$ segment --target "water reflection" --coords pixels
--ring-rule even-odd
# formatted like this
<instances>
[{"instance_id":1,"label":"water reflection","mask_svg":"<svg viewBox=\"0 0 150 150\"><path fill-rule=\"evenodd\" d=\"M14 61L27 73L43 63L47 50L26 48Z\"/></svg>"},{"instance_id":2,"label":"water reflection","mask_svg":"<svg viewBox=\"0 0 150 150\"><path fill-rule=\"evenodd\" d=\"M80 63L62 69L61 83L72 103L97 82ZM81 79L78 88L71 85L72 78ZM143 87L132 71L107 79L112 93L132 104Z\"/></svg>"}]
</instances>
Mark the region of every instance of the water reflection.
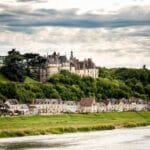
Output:
<instances>
[{"instance_id":1,"label":"water reflection","mask_svg":"<svg viewBox=\"0 0 150 150\"><path fill-rule=\"evenodd\" d=\"M70 134L56 135L36 136L26 137L16 138L12 138L0 139L0 150L79 150L130 150L149 150L150 148L150 126L148 127L144 127L128 129L121 129L105 131L90 132L84 133L76 133Z\"/></svg>"},{"instance_id":2,"label":"water reflection","mask_svg":"<svg viewBox=\"0 0 150 150\"><path fill-rule=\"evenodd\" d=\"M1 147L0 145L1 149L8 150L18 150L31 149L29 148L36 149L42 149L40 148L45 149L57 147L63 147L67 146L67 144L61 143L49 143L35 142L20 142L18 143L7 143L1 145Z\"/></svg>"}]
</instances>

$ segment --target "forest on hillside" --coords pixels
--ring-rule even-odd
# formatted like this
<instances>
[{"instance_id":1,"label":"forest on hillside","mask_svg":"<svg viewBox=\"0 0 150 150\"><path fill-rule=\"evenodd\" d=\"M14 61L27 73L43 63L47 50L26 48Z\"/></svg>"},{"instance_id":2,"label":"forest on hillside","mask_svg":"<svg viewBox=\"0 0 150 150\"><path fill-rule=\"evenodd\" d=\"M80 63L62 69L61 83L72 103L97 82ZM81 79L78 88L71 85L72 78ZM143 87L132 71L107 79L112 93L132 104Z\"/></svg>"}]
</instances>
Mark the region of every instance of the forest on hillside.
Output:
<instances>
[{"instance_id":1,"label":"forest on hillside","mask_svg":"<svg viewBox=\"0 0 150 150\"><path fill-rule=\"evenodd\" d=\"M52 75L46 83L41 83L37 81L30 80L29 82L13 82L9 81L5 82L0 82L0 100L4 100L8 98L14 98L18 99L21 103L29 103L35 98L60 98L63 100L69 100L78 101L82 97L95 97L97 101L101 101L110 98L124 98L137 97L141 98L145 100L150 100L150 70L146 69L136 69L118 68L110 69L104 68L100 68L99 73L99 78L84 77L78 76L80 75L73 74L63 69L59 74Z\"/></svg>"}]
</instances>

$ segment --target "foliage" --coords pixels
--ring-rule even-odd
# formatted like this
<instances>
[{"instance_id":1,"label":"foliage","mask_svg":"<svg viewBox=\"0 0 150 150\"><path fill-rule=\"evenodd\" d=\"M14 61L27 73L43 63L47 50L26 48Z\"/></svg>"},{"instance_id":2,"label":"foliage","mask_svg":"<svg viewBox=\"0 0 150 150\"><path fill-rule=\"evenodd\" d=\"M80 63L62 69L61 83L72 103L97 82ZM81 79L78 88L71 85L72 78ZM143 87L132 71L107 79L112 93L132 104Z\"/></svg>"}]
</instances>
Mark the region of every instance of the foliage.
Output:
<instances>
[{"instance_id":1,"label":"foliage","mask_svg":"<svg viewBox=\"0 0 150 150\"><path fill-rule=\"evenodd\" d=\"M11 81L7 78L1 73L0 74L0 83L7 83Z\"/></svg>"},{"instance_id":2,"label":"foliage","mask_svg":"<svg viewBox=\"0 0 150 150\"><path fill-rule=\"evenodd\" d=\"M8 52L8 56L5 59L5 65L1 68L1 72L9 79L13 81L19 82L23 82L25 79L25 68L23 62L23 58L19 52L14 49L12 49L12 50Z\"/></svg>"},{"instance_id":3,"label":"foliage","mask_svg":"<svg viewBox=\"0 0 150 150\"><path fill-rule=\"evenodd\" d=\"M126 90L129 96L133 96L138 97L145 99L150 100L150 90L149 86L150 82L150 70L149 70L145 68L139 69L121 68L112 68L114 69L101 68L100 71L100 77L101 77L114 80L115 79L124 83L126 87Z\"/></svg>"},{"instance_id":4,"label":"foliage","mask_svg":"<svg viewBox=\"0 0 150 150\"><path fill-rule=\"evenodd\" d=\"M107 98L127 98L135 96L146 100L150 100L150 84L149 80L150 76L150 71L146 69L123 69L125 68L112 69L100 68L100 77L96 79L89 77L82 77L78 75L68 72L70 71L62 70L59 74L55 74L49 77L48 83L41 83L29 77L26 78L24 83L8 82L0 82L0 99L11 98L16 98L20 100L20 102L24 102L29 103L35 98L60 98L63 100L70 100L77 101L84 97L95 97L98 102Z\"/></svg>"}]
</instances>

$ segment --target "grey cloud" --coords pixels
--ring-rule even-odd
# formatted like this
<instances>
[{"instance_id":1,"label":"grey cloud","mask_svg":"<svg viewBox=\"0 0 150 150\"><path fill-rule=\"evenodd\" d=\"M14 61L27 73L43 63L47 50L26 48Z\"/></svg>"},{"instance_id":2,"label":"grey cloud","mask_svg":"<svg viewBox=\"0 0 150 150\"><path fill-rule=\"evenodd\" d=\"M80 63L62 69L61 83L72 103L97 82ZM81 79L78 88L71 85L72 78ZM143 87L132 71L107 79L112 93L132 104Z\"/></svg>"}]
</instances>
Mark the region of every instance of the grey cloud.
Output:
<instances>
[{"instance_id":1,"label":"grey cloud","mask_svg":"<svg viewBox=\"0 0 150 150\"><path fill-rule=\"evenodd\" d=\"M31 10L27 11L24 7L24 9L20 9L15 8L14 10L11 6L11 8L5 6L5 7L0 17L0 25L5 25L11 27L31 27L52 26L64 27L79 28L99 28L103 27L110 28L116 28L132 26L146 26L150 25L150 8L146 7L145 9L141 7L134 7L121 10L116 14L109 14L105 15L88 13L83 14L79 15L77 14L78 10L76 9L63 10L47 9L38 9L33 11Z\"/></svg>"},{"instance_id":2,"label":"grey cloud","mask_svg":"<svg viewBox=\"0 0 150 150\"><path fill-rule=\"evenodd\" d=\"M131 33L128 33L129 36L134 36L137 37L135 36L142 37L150 37L150 29L145 29L145 30Z\"/></svg>"}]
</instances>

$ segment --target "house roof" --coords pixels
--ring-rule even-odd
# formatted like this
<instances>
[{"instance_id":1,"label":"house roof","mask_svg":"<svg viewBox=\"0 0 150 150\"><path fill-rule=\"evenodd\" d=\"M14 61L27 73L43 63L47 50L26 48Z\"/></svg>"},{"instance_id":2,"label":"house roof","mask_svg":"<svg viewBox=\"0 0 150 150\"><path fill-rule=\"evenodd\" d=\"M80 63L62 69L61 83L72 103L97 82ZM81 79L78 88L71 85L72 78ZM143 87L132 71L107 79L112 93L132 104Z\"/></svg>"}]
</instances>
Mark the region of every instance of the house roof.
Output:
<instances>
[{"instance_id":1,"label":"house roof","mask_svg":"<svg viewBox=\"0 0 150 150\"><path fill-rule=\"evenodd\" d=\"M14 99L7 99L5 103L9 102L11 105L15 105L19 104L18 100Z\"/></svg>"},{"instance_id":2,"label":"house roof","mask_svg":"<svg viewBox=\"0 0 150 150\"><path fill-rule=\"evenodd\" d=\"M76 102L74 101L64 101L64 104L69 105L76 105Z\"/></svg>"},{"instance_id":3,"label":"house roof","mask_svg":"<svg viewBox=\"0 0 150 150\"><path fill-rule=\"evenodd\" d=\"M58 104L62 103L62 100L58 99L35 99L33 102L33 104Z\"/></svg>"},{"instance_id":4,"label":"house roof","mask_svg":"<svg viewBox=\"0 0 150 150\"><path fill-rule=\"evenodd\" d=\"M94 103L95 105L95 99L93 98L82 98L80 102L80 106L89 107L93 105Z\"/></svg>"}]
</instances>

